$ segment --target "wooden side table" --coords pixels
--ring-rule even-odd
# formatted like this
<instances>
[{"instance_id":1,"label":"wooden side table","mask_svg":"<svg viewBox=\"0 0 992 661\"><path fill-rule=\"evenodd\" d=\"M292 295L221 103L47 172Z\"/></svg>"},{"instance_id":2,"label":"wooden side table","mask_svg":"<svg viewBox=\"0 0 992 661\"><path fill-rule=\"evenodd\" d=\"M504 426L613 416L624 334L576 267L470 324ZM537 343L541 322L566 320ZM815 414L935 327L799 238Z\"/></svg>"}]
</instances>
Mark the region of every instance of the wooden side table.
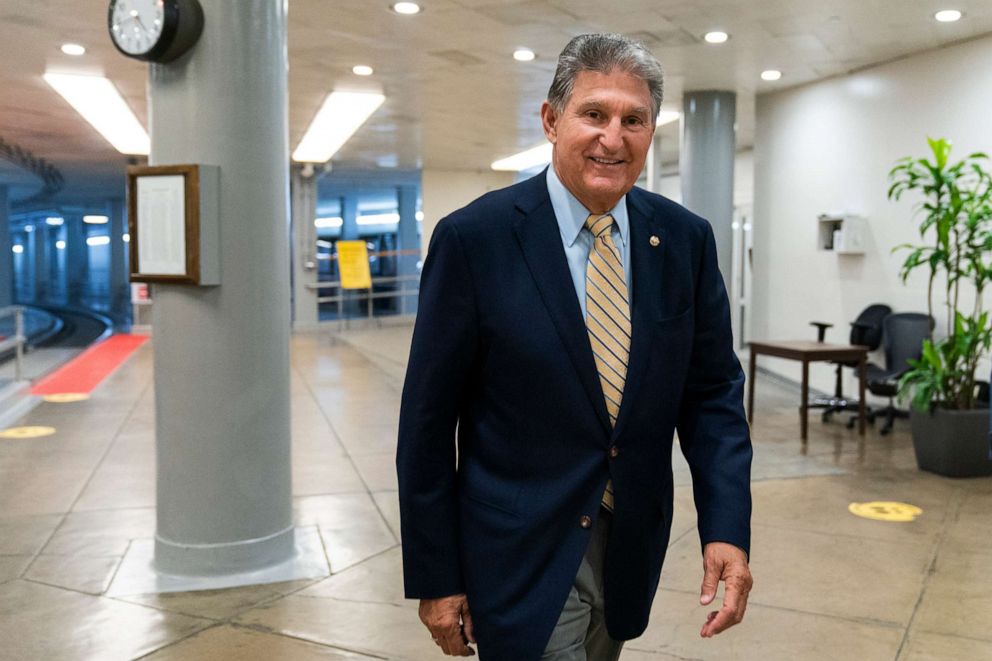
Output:
<instances>
[{"instance_id":1,"label":"wooden side table","mask_svg":"<svg viewBox=\"0 0 992 661\"><path fill-rule=\"evenodd\" d=\"M750 349L748 400L748 420L753 423L754 409L754 391L756 368L756 356L760 354L800 361L802 366L800 417L801 439L805 444L807 440L808 420L808 381L809 363L827 361L858 362L859 390L858 433L864 436L866 424L865 384L868 347L859 345L840 345L809 341L776 341L774 342L750 342Z\"/></svg>"}]
</instances>

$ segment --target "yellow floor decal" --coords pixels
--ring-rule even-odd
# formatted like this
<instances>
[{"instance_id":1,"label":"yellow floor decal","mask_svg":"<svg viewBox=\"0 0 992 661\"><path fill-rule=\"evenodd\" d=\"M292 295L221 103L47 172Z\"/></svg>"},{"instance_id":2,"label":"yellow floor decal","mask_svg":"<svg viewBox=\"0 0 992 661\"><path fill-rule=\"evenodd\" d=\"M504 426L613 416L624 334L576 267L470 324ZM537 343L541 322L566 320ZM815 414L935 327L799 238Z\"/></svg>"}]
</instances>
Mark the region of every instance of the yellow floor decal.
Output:
<instances>
[{"instance_id":1,"label":"yellow floor decal","mask_svg":"<svg viewBox=\"0 0 992 661\"><path fill-rule=\"evenodd\" d=\"M862 503L850 503L849 510L852 514L865 518L882 521L899 522L909 522L914 520L924 511L918 507L906 503L885 501L874 501Z\"/></svg>"},{"instance_id":2,"label":"yellow floor decal","mask_svg":"<svg viewBox=\"0 0 992 661\"><path fill-rule=\"evenodd\" d=\"M44 426L27 426L23 427L16 427L5 429L0 432L0 438L13 439L26 439L37 438L51 435L57 432L55 428Z\"/></svg>"},{"instance_id":3,"label":"yellow floor decal","mask_svg":"<svg viewBox=\"0 0 992 661\"><path fill-rule=\"evenodd\" d=\"M68 403L86 400L90 397L87 393L58 393L56 394L51 394L43 396L43 401L51 403Z\"/></svg>"}]
</instances>

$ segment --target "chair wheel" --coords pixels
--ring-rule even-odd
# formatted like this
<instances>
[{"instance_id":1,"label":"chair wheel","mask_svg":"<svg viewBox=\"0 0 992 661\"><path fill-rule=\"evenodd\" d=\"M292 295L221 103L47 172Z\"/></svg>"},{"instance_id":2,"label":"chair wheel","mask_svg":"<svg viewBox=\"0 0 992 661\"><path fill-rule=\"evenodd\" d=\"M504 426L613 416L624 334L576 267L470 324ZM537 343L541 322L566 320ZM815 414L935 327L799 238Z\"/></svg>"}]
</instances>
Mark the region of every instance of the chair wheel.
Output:
<instances>
[{"instance_id":1,"label":"chair wheel","mask_svg":"<svg viewBox=\"0 0 992 661\"><path fill-rule=\"evenodd\" d=\"M855 418L850 418L846 424L846 428L849 429L854 429L857 419Z\"/></svg>"},{"instance_id":2,"label":"chair wheel","mask_svg":"<svg viewBox=\"0 0 992 661\"><path fill-rule=\"evenodd\" d=\"M829 422L832 417L832 413L828 412L825 412L821 414L821 419L823 423Z\"/></svg>"},{"instance_id":3,"label":"chair wheel","mask_svg":"<svg viewBox=\"0 0 992 661\"><path fill-rule=\"evenodd\" d=\"M880 435L884 436L889 434L892 430L891 427L883 427L880 431Z\"/></svg>"}]
</instances>

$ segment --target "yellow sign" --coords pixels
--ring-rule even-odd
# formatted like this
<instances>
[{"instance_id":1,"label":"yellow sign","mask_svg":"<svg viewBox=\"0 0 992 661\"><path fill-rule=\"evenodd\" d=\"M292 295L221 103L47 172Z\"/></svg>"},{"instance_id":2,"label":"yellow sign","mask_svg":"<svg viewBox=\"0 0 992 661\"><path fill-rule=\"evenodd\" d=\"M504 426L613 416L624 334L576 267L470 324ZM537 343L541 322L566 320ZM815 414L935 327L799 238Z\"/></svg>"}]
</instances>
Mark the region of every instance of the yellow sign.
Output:
<instances>
[{"instance_id":1,"label":"yellow sign","mask_svg":"<svg viewBox=\"0 0 992 661\"><path fill-rule=\"evenodd\" d=\"M341 288L346 289L369 289L372 285L366 241L338 241L336 245L340 272Z\"/></svg>"},{"instance_id":2,"label":"yellow sign","mask_svg":"<svg viewBox=\"0 0 992 661\"><path fill-rule=\"evenodd\" d=\"M43 396L43 401L51 403L68 403L81 401L89 399L89 395L85 393L57 393Z\"/></svg>"},{"instance_id":3,"label":"yellow sign","mask_svg":"<svg viewBox=\"0 0 992 661\"><path fill-rule=\"evenodd\" d=\"M56 432L55 428L43 426L26 426L22 427L16 427L5 429L0 432L0 438L15 439L22 439L37 438L51 435Z\"/></svg>"},{"instance_id":4,"label":"yellow sign","mask_svg":"<svg viewBox=\"0 0 992 661\"><path fill-rule=\"evenodd\" d=\"M905 503L885 501L876 501L863 503L851 503L848 508L851 513L861 517L880 521L901 522L909 522L914 520L923 513L923 510L915 506Z\"/></svg>"}]
</instances>

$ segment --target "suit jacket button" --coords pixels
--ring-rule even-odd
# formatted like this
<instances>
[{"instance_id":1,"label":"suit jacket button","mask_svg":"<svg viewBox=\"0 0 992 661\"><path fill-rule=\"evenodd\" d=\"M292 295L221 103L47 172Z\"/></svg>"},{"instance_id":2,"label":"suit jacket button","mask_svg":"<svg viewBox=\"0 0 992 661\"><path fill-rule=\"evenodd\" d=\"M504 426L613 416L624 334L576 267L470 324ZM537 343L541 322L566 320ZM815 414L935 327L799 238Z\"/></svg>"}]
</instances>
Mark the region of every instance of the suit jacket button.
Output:
<instances>
[{"instance_id":1,"label":"suit jacket button","mask_svg":"<svg viewBox=\"0 0 992 661\"><path fill-rule=\"evenodd\" d=\"M582 528L587 529L591 528L592 524L592 520L589 516L583 515L580 519L579 523Z\"/></svg>"},{"instance_id":2,"label":"suit jacket button","mask_svg":"<svg viewBox=\"0 0 992 661\"><path fill-rule=\"evenodd\" d=\"M620 449L616 446L611 446L609 450L609 457L612 458L617 458L620 453Z\"/></svg>"}]
</instances>

